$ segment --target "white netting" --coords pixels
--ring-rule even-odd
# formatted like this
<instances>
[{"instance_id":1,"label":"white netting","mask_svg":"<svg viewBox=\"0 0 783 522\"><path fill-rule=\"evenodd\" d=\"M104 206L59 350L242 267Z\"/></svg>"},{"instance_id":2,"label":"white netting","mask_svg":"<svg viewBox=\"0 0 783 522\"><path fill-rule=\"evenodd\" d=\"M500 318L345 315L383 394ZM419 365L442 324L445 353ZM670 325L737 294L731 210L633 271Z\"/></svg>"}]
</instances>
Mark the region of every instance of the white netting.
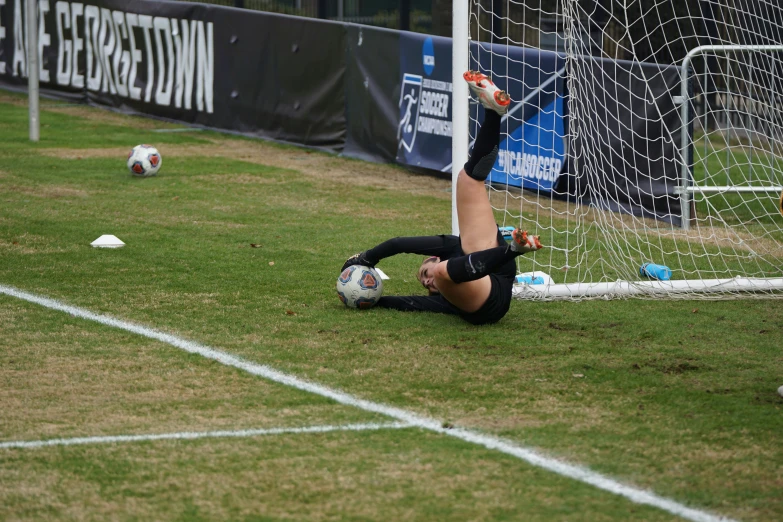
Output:
<instances>
[{"instance_id":1,"label":"white netting","mask_svg":"<svg viewBox=\"0 0 783 522\"><path fill-rule=\"evenodd\" d=\"M502 124L501 153L489 186L490 198L503 225L524 228L540 235L547 249L520 259L519 272L544 271L559 286L531 285L518 288L521 296L579 298L606 294L667 297L783 296L783 217L780 203L783 175L783 8L777 2L738 0L524 0L470 0L470 67L489 75L512 95L512 108ZM647 262L671 268L671 281L661 282L640 275L640 267ZM475 135L481 108L471 103L471 137Z\"/></svg>"}]
</instances>

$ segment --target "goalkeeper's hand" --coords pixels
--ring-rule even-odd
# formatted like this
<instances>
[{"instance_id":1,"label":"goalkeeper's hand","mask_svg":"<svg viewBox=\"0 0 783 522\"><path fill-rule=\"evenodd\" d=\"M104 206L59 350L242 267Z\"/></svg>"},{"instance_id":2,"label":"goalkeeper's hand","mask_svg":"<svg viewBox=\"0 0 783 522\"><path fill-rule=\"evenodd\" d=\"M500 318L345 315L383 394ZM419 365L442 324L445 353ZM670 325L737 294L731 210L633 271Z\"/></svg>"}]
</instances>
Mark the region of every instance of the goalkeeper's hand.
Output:
<instances>
[{"instance_id":1,"label":"goalkeeper's hand","mask_svg":"<svg viewBox=\"0 0 783 522\"><path fill-rule=\"evenodd\" d=\"M351 256L342 266L341 271L343 271L347 268L351 266L358 265L374 268L375 263L368 259L366 251L355 254L356 255Z\"/></svg>"}]
</instances>

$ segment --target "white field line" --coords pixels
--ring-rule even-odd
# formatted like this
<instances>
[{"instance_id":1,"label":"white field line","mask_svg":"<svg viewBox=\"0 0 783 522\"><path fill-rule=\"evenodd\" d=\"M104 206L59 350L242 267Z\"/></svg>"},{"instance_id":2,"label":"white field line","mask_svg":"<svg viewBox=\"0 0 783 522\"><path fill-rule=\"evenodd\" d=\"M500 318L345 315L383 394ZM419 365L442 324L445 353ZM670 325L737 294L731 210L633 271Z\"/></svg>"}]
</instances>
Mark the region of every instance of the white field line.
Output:
<instances>
[{"instance_id":1,"label":"white field line","mask_svg":"<svg viewBox=\"0 0 783 522\"><path fill-rule=\"evenodd\" d=\"M367 400L286 374L267 366L247 361L219 350L166 333L65 304L55 300L26 292L0 284L0 293L108 326L114 327L166 343L190 353L197 354L224 364L290 387L332 399L338 403L385 415L412 426L450 436L516 457L533 465L572 479L592 485L602 490L622 496L638 504L649 505L694 522L734 522L730 519L689 507L670 499L627 485L583 467L573 465L545 455L533 449L522 447L510 441L464 429L444 428L442 422L398 408Z\"/></svg>"},{"instance_id":2,"label":"white field line","mask_svg":"<svg viewBox=\"0 0 783 522\"><path fill-rule=\"evenodd\" d=\"M204 130L200 128L165 128L163 129L153 129L152 133L153 132L160 133L168 133L189 132L200 132Z\"/></svg>"},{"instance_id":3,"label":"white field line","mask_svg":"<svg viewBox=\"0 0 783 522\"><path fill-rule=\"evenodd\" d=\"M359 431L410 428L410 424L395 422L397 423L371 423L340 425L336 426L330 425L290 428L251 429L227 431L183 432L156 434L81 437L62 439L54 439L31 441L14 441L0 442L0 449L25 448L38 448L52 446L64 446L90 444L170 440L189 440L205 438L252 437L267 435L325 433L339 431Z\"/></svg>"}]
</instances>

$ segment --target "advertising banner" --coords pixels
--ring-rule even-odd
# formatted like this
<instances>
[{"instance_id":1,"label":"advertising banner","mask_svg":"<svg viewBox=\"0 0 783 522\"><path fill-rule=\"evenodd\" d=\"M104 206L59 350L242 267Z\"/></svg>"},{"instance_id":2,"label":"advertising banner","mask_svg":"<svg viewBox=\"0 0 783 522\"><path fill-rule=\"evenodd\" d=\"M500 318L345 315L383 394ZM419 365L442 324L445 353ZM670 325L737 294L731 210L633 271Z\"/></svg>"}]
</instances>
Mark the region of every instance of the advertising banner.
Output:
<instances>
[{"instance_id":1,"label":"advertising banner","mask_svg":"<svg viewBox=\"0 0 783 522\"><path fill-rule=\"evenodd\" d=\"M502 135L498 159L488 179L492 182L539 191L549 192L553 190L564 169L567 144L565 130L565 56L557 53L527 48L509 48L487 44L473 44L471 56L476 69L483 71L492 71L493 80L498 87L508 92L512 99L508 112L502 119L501 127ZM471 136L474 140L485 110L478 103L471 107Z\"/></svg>"},{"instance_id":2,"label":"advertising banner","mask_svg":"<svg viewBox=\"0 0 783 522\"><path fill-rule=\"evenodd\" d=\"M398 144L396 158L398 163L440 171L451 162L452 112L452 50L451 39L403 32L400 39L399 51L400 71L400 88L398 104L397 140Z\"/></svg>"},{"instance_id":3,"label":"advertising banner","mask_svg":"<svg viewBox=\"0 0 783 522\"><path fill-rule=\"evenodd\" d=\"M564 90L564 57L553 52L475 43L471 47L472 68L486 72L492 67L492 77L496 84L511 95L513 102L501 126L506 134L501 144L499 157L489 179L494 182L547 191L552 190L563 168L565 155ZM452 48L450 39L407 33L400 36L400 86L398 110L396 162L408 165L443 171L451 170L452 103ZM483 118L483 108L474 103L471 108L472 124L471 135L475 137L478 125Z\"/></svg>"},{"instance_id":4,"label":"advertising banner","mask_svg":"<svg viewBox=\"0 0 783 522\"><path fill-rule=\"evenodd\" d=\"M343 77L345 70L345 52L323 53L323 48L344 49L344 31L341 25L200 4L135 0L39 0L38 45L41 92L66 94L131 113L137 113L337 150L343 147L345 125ZM0 2L0 84L24 87L27 81L25 0L6 0Z\"/></svg>"},{"instance_id":5,"label":"advertising banner","mask_svg":"<svg viewBox=\"0 0 783 522\"><path fill-rule=\"evenodd\" d=\"M399 42L402 35L399 31L349 24L347 28L347 48L346 107L347 133L344 154L348 156L378 162L395 162L397 151L398 100L400 91L399 78Z\"/></svg>"}]
</instances>

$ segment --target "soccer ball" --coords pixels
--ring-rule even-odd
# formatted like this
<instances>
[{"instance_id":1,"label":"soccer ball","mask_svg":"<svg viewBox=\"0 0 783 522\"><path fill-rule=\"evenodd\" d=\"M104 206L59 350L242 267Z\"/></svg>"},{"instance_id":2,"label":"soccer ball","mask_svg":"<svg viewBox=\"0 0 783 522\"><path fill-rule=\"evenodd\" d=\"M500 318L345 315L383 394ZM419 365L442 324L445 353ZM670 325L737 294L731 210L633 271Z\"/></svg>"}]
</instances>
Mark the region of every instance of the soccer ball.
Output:
<instances>
[{"instance_id":1,"label":"soccer ball","mask_svg":"<svg viewBox=\"0 0 783 522\"><path fill-rule=\"evenodd\" d=\"M364 309L370 308L376 304L382 295L383 285L381 278L373 268L359 265L354 265L345 269L340 275L337 280L336 288L339 299L344 303L346 307Z\"/></svg>"},{"instance_id":2,"label":"soccer ball","mask_svg":"<svg viewBox=\"0 0 783 522\"><path fill-rule=\"evenodd\" d=\"M157 149L151 145L141 144L133 148L129 154L127 161L127 166L133 176L146 177L156 175L160 168L162 163L161 156Z\"/></svg>"}]
</instances>

